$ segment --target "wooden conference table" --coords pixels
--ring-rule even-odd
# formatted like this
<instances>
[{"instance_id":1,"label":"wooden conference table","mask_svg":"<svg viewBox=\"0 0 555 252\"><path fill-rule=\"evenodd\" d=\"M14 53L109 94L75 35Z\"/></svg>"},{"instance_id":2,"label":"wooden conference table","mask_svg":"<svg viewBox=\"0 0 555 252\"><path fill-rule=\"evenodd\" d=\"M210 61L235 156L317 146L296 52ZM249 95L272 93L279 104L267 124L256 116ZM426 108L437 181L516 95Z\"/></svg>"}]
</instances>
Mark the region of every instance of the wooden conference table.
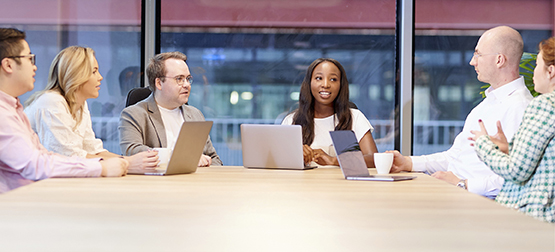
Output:
<instances>
[{"instance_id":1,"label":"wooden conference table","mask_svg":"<svg viewBox=\"0 0 555 252\"><path fill-rule=\"evenodd\" d=\"M92 178L48 179L0 195L0 251L7 251L551 251L555 251L555 225L541 222L502 206L488 199L475 195L424 174L415 174L418 178L412 181L390 182L351 181L344 180L338 168L322 168L304 171L248 169L240 167L201 167L195 174L166 176L128 176L120 178Z\"/></svg>"}]
</instances>

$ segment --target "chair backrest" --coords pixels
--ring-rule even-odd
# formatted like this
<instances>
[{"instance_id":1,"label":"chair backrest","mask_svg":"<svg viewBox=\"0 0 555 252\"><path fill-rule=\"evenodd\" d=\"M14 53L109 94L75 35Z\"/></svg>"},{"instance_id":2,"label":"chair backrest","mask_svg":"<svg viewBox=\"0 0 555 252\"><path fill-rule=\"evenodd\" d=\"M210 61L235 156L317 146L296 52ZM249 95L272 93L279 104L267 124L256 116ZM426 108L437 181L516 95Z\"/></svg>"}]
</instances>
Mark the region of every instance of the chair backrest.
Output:
<instances>
[{"instance_id":1,"label":"chair backrest","mask_svg":"<svg viewBox=\"0 0 555 252\"><path fill-rule=\"evenodd\" d=\"M126 107L130 106L137 103L138 102L145 99L151 94L151 90L147 87L137 87L139 88L134 88L129 91L127 96L126 103Z\"/></svg>"}]
</instances>

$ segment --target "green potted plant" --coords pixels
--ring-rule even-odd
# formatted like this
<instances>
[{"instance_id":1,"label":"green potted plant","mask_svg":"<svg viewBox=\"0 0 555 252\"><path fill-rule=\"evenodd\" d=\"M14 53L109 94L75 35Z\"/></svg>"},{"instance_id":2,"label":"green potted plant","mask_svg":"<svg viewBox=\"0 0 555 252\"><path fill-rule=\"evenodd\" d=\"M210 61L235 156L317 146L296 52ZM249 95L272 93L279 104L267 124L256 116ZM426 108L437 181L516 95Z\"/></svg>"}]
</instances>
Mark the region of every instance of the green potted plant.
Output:
<instances>
[{"instance_id":1,"label":"green potted plant","mask_svg":"<svg viewBox=\"0 0 555 252\"><path fill-rule=\"evenodd\" d=\"M524 52L519 65L520 67L520 72L518 73L524 77L525 83L525 84L529 90L533 97L535 97L539 95L534 89L533 76L534 69L535 67L535 63L537 58L537 54ZM485 95L485 90L491 85L487 84L481 87L482 91L480 93L484 99Z\"/></svg>"}]
</instances>

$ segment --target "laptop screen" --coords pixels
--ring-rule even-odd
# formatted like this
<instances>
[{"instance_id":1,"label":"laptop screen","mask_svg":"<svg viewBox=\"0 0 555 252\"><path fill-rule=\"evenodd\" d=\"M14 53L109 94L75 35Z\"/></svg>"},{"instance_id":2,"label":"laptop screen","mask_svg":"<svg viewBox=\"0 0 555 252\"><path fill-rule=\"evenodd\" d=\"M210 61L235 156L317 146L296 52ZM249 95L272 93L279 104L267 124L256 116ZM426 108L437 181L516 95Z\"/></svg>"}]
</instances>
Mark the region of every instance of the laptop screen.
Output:
<instances>
[{"instance_id":1,"label":"laptop screen","mask_svg":"<svg viewBox=\"0 0 555 252\"><path fill-rule=\"evenodd\" d=\"M364 158L354 132L350 130L343 130L341 131L330 131L330 133L340 166L342 171L345 178L352 177L369 176L369 173L365 163Z\"/></svg>"},{"instance_id":2,"label":"laptop screen","mask_svg":"<svg viewBox=\"0 0 555 252\"><path fill-rule=\"evenodd\" d=\"M293 169L304 169L302 134L302 129L300 125L269 125L247 124L241 124L241 131L243 158L243 166L250 168L270 168Z\"/></svg>"}]
</instances>

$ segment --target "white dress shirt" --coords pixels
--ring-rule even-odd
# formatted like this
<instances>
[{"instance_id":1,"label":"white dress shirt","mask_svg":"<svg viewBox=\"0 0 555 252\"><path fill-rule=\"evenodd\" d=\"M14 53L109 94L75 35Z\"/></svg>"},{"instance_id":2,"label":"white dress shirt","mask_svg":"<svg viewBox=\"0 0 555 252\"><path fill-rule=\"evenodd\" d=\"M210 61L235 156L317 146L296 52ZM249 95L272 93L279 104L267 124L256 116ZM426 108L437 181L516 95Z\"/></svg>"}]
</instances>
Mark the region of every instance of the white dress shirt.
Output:
<instances>
[{"instance_id":1,"label":"white dress shirt","mask_svg":"<svg viewBox=\"0 0 555 252\"><path fill-rule=\"evenodd\" d=\"M0 193L5 192L30 183L34 181L52 177L97 177L101 175L102 168L97 159L85 159L77 157L65 157L46 150L41 144L36 134L32 130L28 119L23 111L23 107L18 99L0 91Z\"/></svg>"},{"instance_id":2,"label":"white dress shirt","mask_svg":"<svg viewBox=\"0 0 555 252\"><path fill-rule=\"evenodd\" d=\"M505 135L510 143L510 141L520 125L524 112L528 104L533 98L524 83L524 78L521 77L496 89L488 88L486 91L486 98L472 110L466 119L461 133L457 135L451 148L446 151L429 155L417 156L412 156L413 167L413 171L424 171L431 174L437 171L451 171L457 176L462 179L467 179L467 185L468 191L485 196L492 197L496 196L503 185L504 180L483 163L478 157L468 138L474 136L469 132L472 130L480 130L478 119L482 120L489 135L495 135L497 131L496 121L500 121Z\"/></svg>"},{"instance_id":3,"label":"white dress shirt","mask_svg":"<svg viewBox=\"0 0 555 252\"><path fill-rule=\"evenodd\" d=\"M92 128L91 116L86 101L84 105L82 119L79 125L75 128L76 122L71 115L67 102L63 96L56 91L48 91L39 97L30 105L24 110L28 117L32 128L37 134L43 146L49 150L67 156L75 156L84 157L88 154L94 155L106 151L101 140L95 138L95 134Z\"/></svg>"}]
</instances>

